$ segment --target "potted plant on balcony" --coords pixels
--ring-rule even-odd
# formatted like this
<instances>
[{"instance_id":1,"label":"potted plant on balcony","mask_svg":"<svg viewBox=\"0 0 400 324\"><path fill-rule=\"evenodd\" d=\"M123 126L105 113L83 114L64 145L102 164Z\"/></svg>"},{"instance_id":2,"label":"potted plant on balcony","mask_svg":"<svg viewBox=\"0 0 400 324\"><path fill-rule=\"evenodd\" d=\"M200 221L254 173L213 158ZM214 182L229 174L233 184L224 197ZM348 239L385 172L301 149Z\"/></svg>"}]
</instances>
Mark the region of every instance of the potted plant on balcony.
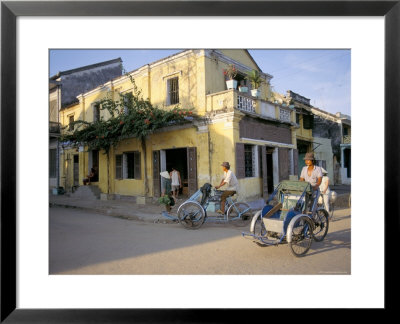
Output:
<instances>
[{"instance_id":1,"label":"potted plant on balcony","mask_svg":"<svg viewBox=\"0 0 400 324\"><path fill-rule=\"evenodd\" d=\"M260 95L260 91L259 88L264 81L261 77L260 73L256 70L252 70L246 77L247 81L248 79L252 85L253 89L251 91L252 96L257 97L257 99Z\"/></svg>"},{"instance_id":2,"label":"potted plant on balcony","mask_svg":"<svg viewBox=\"0 0 400 324\"><path fill-rule=\"evenodd\" d=\"M237 70L236 67L232 64L230 64L227 69L225 69L224 68L223 73L227 78L226 82L227 88L228 89L236 89L237 85L237 80L234 80L237 74Z\"/></svg>"},{"instance_id":3,"label":"potted plant on balcony","mask_svg":"<svg viewBox=\"0 0 400 324\"><path fill-rule=\"evenodd\" d=\"M248 91L248 87L246 85L242 84L240 84L239 87L239 92L247 93Z\"/></svg>"}]
</instances>

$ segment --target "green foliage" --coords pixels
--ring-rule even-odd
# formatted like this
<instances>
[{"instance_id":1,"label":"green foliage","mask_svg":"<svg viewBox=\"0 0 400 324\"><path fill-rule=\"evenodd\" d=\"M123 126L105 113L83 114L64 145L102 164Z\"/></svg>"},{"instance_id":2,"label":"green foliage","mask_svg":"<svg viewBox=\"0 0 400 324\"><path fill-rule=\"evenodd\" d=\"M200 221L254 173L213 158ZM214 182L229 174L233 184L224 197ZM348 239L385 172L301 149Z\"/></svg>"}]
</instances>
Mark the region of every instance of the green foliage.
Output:
<instances>
[{"instance_id":1,"label":"green foliage","mask_svg":"<svg viewBox=\"0 0 400 324\"><path fill-rule=\"evenodd\" d=\"M260 72L256 70L252 70L246 77L246 79L250 81L253 87L253 89L258 89L261 85L261 84L265 82L261 77Z\"/></svg>"},{"instance_id":2,"label":"green foliage","mask_svg":"<svg viewBox=\"0 0 400 324\"><path fill-rule=\"evenodd\" d=\"M134 137L142 141L156 130L163 127L193 122L198 116L188 109L181 109L178 105L171 110L161 109L152 105L149 100L144 100L140 91L137 87L133 78L131 76L131 81L133 85L133 93L119 94L119 100L112 100L112 93L108 93L107 97L99 102L101 110L107 111L110 117L107 119L102 118L98 121L90 123L85 121L79 120L73 122L74 128L73 132L64 132L60 139L61 142L68 142L74 146L78 146L82 145L87 146L89 150L94 149L104 150L107 154L111 147L116 145L125 138Z\"/></svg>"},{"instance_id":3,"label":"green foliage","mask_svg":"<svg viewBox=\"0 0 400 324\"><path fill-rule=\"evenodd\" d=\"M170 198L167 196L163 196L159 198L158 201L161 204L169 205L170 203Z\"/></svg>"}]
</instances>

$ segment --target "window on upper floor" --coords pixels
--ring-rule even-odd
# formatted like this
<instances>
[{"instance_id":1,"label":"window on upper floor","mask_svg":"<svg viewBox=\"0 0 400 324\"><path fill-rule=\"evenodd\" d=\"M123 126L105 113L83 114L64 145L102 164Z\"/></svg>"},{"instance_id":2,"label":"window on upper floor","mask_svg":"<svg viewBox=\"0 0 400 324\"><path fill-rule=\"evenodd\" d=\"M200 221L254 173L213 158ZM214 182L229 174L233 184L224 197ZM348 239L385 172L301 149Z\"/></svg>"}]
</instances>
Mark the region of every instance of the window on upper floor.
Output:
<instances>
[{"instance_id":1,"label":"window on upper floor","mask_svg":"<svg viewBox=\"0 0 400 324\"><path fill-rule=\"evenodd\" d=\"M125 93L123 99L124 104L123 109L124 114L127 115L128 113L128 105L133 96L132 92L127 92L129 93Z\"/></svg>"},{"instance_id":2,"label":"window on upper floor","mask_svg":"<svg viewBox=\"0 0 400 324\"><path fill-rule=\"evenodd\" d=\"M93 105L93 121L95 122L100 120L100 105L101 104L97 103Z\"/></svg>"},{"instance_id":3,"label":"window on upper floor","mask_svg":"<svg viewBox=\"0 0 400 324\"><path fill-rule=\"evenodd\" d=\"M298 113L296 113L296 123L299 124L300 124L300 114Z\"/></svg>"},{"instance_id":4,"label":"window on upper floor","mask_svg":"<svg viewBox=\"0 0 400 324\"><path fill-rule=\"evenodd\" d=\"M314 115L310 114L311 115L303 115L303 128L306 129L311 129L313 128L314 120Z\"/></svg>"},{"instance_id":5,"label":"window on upper floor","mask_svg":"<svg viewBox=\"0 0 400 324\"><path fill-rule=\"evenodd\" d=\"M69 131L73 131L74 129L74 123L73 125L74 119L74 115L70 115L68 118L69 122Z\"/></svg>"},{"instance_id":6,"label":"window on upper floor","mask_svg":"<svg viewBox=\"0 0 400 324\"><path fill-rule=\"evenodd\" d=\"M174 77L167 80L167 105L171 105L178 104L179 102L179 79L178 77Z\"/></svg>"}]
</instances>

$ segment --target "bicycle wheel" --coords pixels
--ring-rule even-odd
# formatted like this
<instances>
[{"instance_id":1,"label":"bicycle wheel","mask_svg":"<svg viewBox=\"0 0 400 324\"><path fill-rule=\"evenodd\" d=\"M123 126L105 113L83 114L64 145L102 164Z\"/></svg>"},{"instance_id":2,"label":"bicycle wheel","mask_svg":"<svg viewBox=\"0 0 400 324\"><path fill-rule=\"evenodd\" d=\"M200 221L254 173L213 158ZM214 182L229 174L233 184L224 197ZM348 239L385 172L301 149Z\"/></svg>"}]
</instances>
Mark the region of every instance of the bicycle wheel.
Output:
<instances>
[{"instance_id":1,"label":"bicycle wheel","mask_svg":"<svg viewBox=\"0 0 400 324\"><path fill-rule=\"evenodd\" d=\"M204 222L205 218L205 212L199 203L191 201L190 202L186 202L181 205L178 210L177 216L180 224L184 226L187 229L196 229L202 226Z\"/></svg>"},{"instance_id":2,"label":"bicycle wheel","mask_svg":"<svg viewBox=\"0 0 400 324\"><path fill-rule=\"evenodd\" d=\"M248 225L251 221L253 215L250 206L246 203L241 202L237 202L232 205L228 208L227 215L228 221L232 222L235 226L244 226Z\"/></svg>"},{"instance_id":3,"label":"bicycle wheel","mask_svg":"<svg viewBox=\"0 0 400 324\"><path fill-rule=\"evenodd\" d=\"M313 237L312 222L308 217L304 216L299 218L295 221L293 225L293 229L291 235L291 241L289 244L291 251L296 257L300 257L305 255L308 251L310 249Z\"/></svg>"},{"instance_id":4,"label":"bicycle wheel","mask_svg":"<svg viewBox=\"0 0 400 324\"><path fill-rule=\"evenodd\" d=\"M315 212L315 213L312 218L312 219L314 223L313 233L314 239L315 241L320 242L324 239L328 231L329 226L329 222L328 217L329 217L328 212L324 209L320 209Z\"/></svg>"}]
</instances>

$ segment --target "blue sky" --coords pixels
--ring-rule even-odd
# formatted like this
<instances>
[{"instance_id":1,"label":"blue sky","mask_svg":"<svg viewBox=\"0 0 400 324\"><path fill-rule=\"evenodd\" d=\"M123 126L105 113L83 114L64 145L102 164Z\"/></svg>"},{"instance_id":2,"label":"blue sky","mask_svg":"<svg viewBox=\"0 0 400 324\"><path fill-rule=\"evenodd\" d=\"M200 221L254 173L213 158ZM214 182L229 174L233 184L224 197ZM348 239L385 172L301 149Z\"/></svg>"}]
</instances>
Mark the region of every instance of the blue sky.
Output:
<instances>
[{"instance_id":1,"label":"blue sky","mask_svg":"<svg viewBox=\"0 0 400 324\"><path fill-rule=\"evenodd\" d=\"M263 72L273 75L271 83L275 91L285 94L287 90L291 90L310 99L312 105L319 108L332 113L341 112L351 116L350 102L351 88L351 50L248 50ZM125 50L121 49L105 50L50 50L49 77L59 72L121 57L125 70L131 71L144 65L173 54L182 50Z\"/></svg>"}]
</instances>

